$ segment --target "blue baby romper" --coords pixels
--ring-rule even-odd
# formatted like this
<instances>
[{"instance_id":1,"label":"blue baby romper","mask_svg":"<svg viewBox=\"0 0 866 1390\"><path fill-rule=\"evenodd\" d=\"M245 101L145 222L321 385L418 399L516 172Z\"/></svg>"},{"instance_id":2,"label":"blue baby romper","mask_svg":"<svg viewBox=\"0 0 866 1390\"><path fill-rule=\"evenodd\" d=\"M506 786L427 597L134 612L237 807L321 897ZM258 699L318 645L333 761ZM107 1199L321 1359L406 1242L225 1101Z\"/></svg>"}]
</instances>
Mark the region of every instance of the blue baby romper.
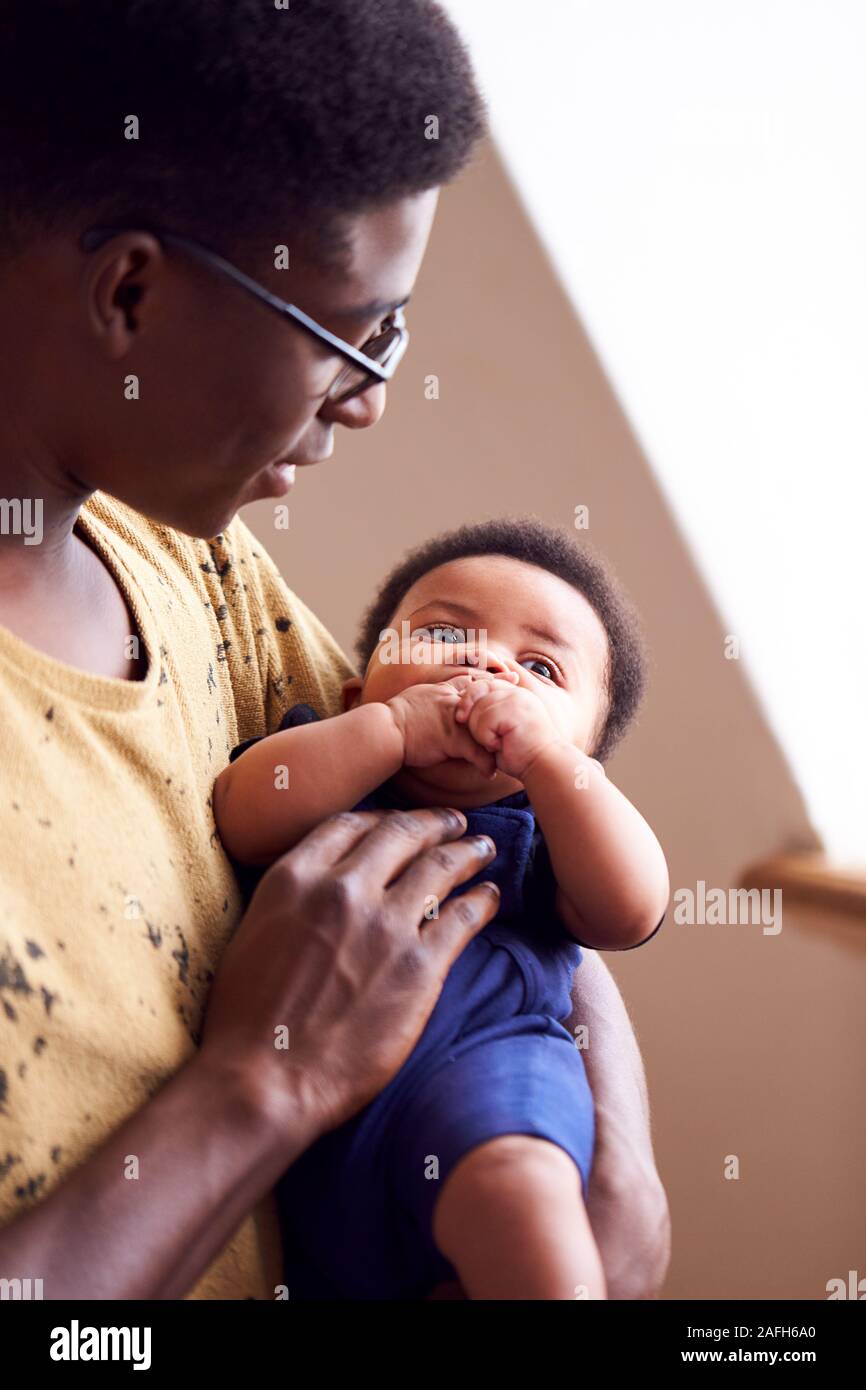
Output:
<instances>
[{"instance_id":1,"label":"blue baby romper","mask_svg":"<svg viewBox=\"0 0 866 1390\"><path fill-rule=\"evenodd\" d=\"M524 791L485 806L466 810L467 835L490 834L497 847L496 858L453 895L493 878L502 890L498 915L469 944L455 962L418 1044L392 1081L361 1112L314 1143L287 1172L277 1186L289 1300L416 1300L425 1297L437 1283L457 1277L452 1266L436 1249L431 1230L433 1208L449 1171L470 1149L495 1136L514 1133L536 1135L559 1145L575 1160L586 1196L595 1139L593 1102L580 1050L563 1024L572 1012L571 983L583 953L554 915L555 882L547 850ZM385 785L352 808L363 810L399 805ZM318 718L310 706L296 704L283 718L282 729ZM239 873L247 890L262 870ZM232 751L233 760L255 739Z\"/></svg>"}]
</instances>

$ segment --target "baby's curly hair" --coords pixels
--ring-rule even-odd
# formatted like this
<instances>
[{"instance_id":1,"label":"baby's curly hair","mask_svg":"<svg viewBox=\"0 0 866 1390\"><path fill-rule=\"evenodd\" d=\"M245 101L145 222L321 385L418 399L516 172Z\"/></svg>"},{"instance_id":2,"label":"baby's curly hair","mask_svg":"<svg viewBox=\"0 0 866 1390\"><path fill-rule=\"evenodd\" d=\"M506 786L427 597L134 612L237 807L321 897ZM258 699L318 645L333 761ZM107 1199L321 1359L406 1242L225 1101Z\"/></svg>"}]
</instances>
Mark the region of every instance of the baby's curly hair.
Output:
<instances>
[{"instance_id":1,"label":"baby's curly hair","mask_svg":"<svg viewBox=\"0 0 866 1390\"><path fill-rule=\"evenodd\" d=\"M642 699L646 682L647 655L642 629L637 613L608 563L573 540L567 532L555 529L532 516L491 520L468 524L435 537L409 552L387 576L364 615L355 648L361 670L365 669L402 598L422 576L443 564L469 556L502 555L544 569L564 580L584 596L602 623L607 636L609 657L605 680L607 709L592 755L602 763L608 759L633 720Z\"/></svg>"}]
</instances>

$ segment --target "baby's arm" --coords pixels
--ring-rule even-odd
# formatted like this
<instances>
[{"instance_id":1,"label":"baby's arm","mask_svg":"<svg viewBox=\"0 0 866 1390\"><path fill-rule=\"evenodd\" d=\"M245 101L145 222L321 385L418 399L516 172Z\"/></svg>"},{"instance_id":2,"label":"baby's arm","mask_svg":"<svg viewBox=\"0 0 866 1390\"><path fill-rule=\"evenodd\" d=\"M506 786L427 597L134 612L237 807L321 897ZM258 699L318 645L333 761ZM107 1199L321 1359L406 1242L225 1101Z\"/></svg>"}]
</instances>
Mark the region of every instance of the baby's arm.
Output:
<instances>
[{"instance_id":1,"label":"baby's arm","mask_svg":"<svg viewBox=\"0 0 866 1390\"><path fill-rule=\"evenodd\" d=\"M239 862L257 865L269 864L328 816L349 809L404 766L427 767L451 757L464 757L487 773L493 773L494 761L452 717L460 692L447 682L413 685L386 703L369 702L338 716L281 731L257 741L219 774L213 790L214 819L225 848Z\"/></svg>"},{"instance_id":2,"label":"baby's arm","mask_svg":"<svg viewBox=\"0 0 866 1390\"><path fill-rule=\"evenodd\" d=\"M403 760L403 739L386 703L369 703L327 720L308 723L260 739L220 773L214 785L213 806L216 825L225 848L238 862L265 865L297 843L306 833L330 815L353 806L371 790L399 770Z\"/></svg>"},{"instance_id":3,"label":"baby's arm","mask_svg":"<svg viewBox=\"0 0 866 1390\"><path fill-rule=\"evenodd\" d=\"M558 886L557 910L567 928L583 943L593 948L622 949L638 945L656 930L666 910L670 891L666 859L653 831L631 802L607 778L601 764L571 745L552 745L539 754L525 774L524 785L546 840Z\"/></svg>"},{"instance_id":4,"label":"baby's arm","mask_svg":"<svg viewBox=\"0 0 866 1390\"><path fill-rule=\"evenodd\" d=\"M456 718L465 724L482 745L495 754L499 768L522 782L546 841L558 886L557 909L568 930L582 943L597 949L624 949L638 944L655 931L665 912L669 895L669 878L663 852L649 825L623 794L607 779L601 764L558 736L542 701L529 690L489 678L486 692L478 681L463 694Z\"/></svg>"}]
</instances>

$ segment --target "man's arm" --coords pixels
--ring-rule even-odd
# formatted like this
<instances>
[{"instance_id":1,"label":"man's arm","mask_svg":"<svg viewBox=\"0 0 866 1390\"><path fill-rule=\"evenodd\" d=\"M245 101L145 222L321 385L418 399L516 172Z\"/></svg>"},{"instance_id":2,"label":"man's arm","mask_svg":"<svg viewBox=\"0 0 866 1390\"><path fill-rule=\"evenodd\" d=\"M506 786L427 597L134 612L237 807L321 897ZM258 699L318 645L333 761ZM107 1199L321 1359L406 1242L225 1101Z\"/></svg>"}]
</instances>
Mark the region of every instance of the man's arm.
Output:
<instances>
[{"instance_id":1,"label":"man's arm","mask_svg":"<svg viewBox=\"0 0 866 1390\"><path fill-rule=\"evenodd\" d=\"M414 812L336 816L317 828L263 877L240 927L229 944L210 992L201 1051L38 1206L0 1230L0 1279L42 1278L46 1299L147 1299L180 1297L196 1282L253 1206L315 1137L342 1122L376 1095L405 1061L425 1025L452 962L497 910L497 895L482 884L448 903L450 890L474 876L494 852L474 837L462 839L466 818L440 809ZM427 921L423 911L430 893L446 904L435 922ZM289 1027L290 1047L278 1051L275 1039ZM138 1158L138 1178L125 1176L130 1155Z\"/></svg>"},{"instance_id":2,"label":"man's arm","mask_svg":"<svg viewBox=\"0 0 866 1390\"><path fill-rule=\"evenodd\" d=\"M182 1297L219 1253L248 1213L284 1171L317 1136L319 1120L299 1095L291 1116L285 1101L282 1118L251 1074L231 1074L197 1057L180 1071L44 1201L0 1231L0 1278L41 1277L46 1299L166 1299ZM124 1176L131 1154L138 1159L139 1177L133 1180Z\"/></svg>"},{"instance_id":3,"label":"man's arm","mask_svg":"<svg viewBox=\"0 0 866 1390\"><path fill-rule=\"evenodd\" d=\"M655 1166L651 1137L649 1105L644 1068L634 1031L616 982L601 957L585 949L583 962L575 973L572 992L573 1012L565 1026L573 1032L580 1024L588 1027L588 1046L582 1053L595 1104L596 1146L587 1205L592 1228L602 1256L610 1299L648 1299L658 1297L670 1261L670 1219L666 1195Z\"/></svg>"}]
</instances>

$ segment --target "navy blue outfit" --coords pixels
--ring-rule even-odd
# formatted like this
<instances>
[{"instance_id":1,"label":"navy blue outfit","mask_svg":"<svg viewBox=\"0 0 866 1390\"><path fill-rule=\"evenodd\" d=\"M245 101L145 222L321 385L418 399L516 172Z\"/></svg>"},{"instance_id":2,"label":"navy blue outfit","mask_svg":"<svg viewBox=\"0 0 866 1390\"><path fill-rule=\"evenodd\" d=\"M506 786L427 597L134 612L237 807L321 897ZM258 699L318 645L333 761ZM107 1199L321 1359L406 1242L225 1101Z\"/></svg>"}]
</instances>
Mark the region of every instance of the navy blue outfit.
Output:
<instances>
[{"instance_id":1,"label":"navy blue outfit","mask_svg":"<svg viewBox=\"0 0 866 1390\"><path fill-rule=\"evenodd\" d=\"M524 791L485 806L465 810L468 835L489 834L497 846L497 857L451 895L456 896L485 879L495 879L502 893L497 916L466 947L452 967L420 1041L395 1077L359 1114L312 1145L287 1172L277 1186L289 1299L420 1299L439 1282L456 1278L452 1265L436 1250L431 1231L433 1208L449 1172L470 1149L495 1136L517 1133L539 1136L558 1145L572 1157L587 1193L595 1139L593 1100L580 1051L564 1025L572 1012L571 980L582 959L581 949L557 918L554 908L556 885L547 849ZM359 802L356 811L400 805L385 785ZM295 705L280 727L292 727L318 717L308 705ZM233 751L235 759L253 739Z\"/></svg>"}]
</instances>

